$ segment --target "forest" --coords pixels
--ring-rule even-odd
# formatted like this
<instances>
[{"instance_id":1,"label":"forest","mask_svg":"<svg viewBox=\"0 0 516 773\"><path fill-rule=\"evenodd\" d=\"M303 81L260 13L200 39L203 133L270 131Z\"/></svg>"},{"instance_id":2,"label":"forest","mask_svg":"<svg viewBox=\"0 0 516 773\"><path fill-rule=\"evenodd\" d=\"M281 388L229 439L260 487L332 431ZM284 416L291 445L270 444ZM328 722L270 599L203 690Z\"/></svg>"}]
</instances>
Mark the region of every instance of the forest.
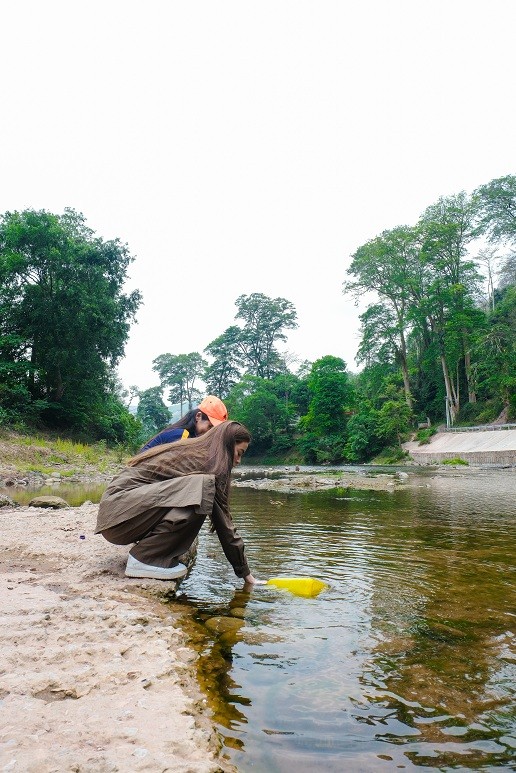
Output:
<instances>
[{"instance_id":1,"label":"forest","mask_svg":"<svg viewBox=\"0 0 516 773\"><path fill-rule=\"evenodd\" d=\"M254 437L247 456L268 463L336 464L402 460L402 443L415 433L423 441L440 426L482 425L503 416L506 421L516 420L516 175L494 179L474 191L441 198L424 211L416 224L392 227L359 246L351 256L343 256L342 296L363 305L356 372L332 353L312 362L301 362L285 349L289 331L298 327L297 311L289 299L268 297L259 292L237 297L234 324L207 342L203 352L181 353L181 341L174 341L175 353L161 353L152 363L160 385L146 390L121 387L116 370L143 297L138 291L124 292L128 268L134 258L122 240L103 241L87 225L83 215L67 208L62 215L28 209L0 215L0 427L28 430L45 429L89 442L102 441L134 451L149 437L170 422L172 404L187 412L208 392L225 401L230 417L246 424Z\"/></svg>"}]
</instances>

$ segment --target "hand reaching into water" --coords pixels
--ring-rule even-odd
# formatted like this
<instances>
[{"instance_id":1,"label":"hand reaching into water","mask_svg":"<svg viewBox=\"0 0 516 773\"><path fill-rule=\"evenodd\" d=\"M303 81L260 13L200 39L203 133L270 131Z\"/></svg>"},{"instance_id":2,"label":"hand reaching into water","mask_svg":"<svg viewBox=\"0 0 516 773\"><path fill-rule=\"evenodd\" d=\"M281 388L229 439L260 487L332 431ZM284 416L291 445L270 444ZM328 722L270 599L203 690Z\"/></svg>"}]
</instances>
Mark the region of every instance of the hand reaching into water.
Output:
<instances>
[{"instance_id":1,"label":"hand reaching into water","mask_svg":"<svg viewBox=\"0 0 516 773\"><path fill-rule=\"evenodd\" d=\"M246 584L255 585L262 585L266 584L266 581L257 579L251 574L250 574L245 577L244 576L244 581Z\"/></svg>"}]
</instances>

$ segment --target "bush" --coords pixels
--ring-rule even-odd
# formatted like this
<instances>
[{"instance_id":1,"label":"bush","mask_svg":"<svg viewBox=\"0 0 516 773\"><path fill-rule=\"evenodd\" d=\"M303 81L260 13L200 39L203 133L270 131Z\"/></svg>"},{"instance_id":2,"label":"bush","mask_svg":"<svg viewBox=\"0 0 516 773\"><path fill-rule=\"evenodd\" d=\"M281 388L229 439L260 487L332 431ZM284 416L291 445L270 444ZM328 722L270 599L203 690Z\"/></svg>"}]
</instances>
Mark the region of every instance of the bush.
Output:
<instances>
[{"instance_id":1,"label":"bush","mask_svg":"<svg viewBox=\"0 0 516 773\"><path fill-rule=\"evenodd\" d=\"M379 456L374 459L374 464L394 465L406 460L409 458L409 453L404 450L400 447L390 447L384 449Z\"/></svg>"},{"instance_id":2,"label":"bush","mask_svg":"<svg viewBox=\"0 0 516 773\"><path fill-rule=\"evenodd\" d=\"M487 424L495 421L502 411L504 407L503 402L500 398L496 398L487 401L472 403L467 403L459 412L456 425L469 426Z\"/></svg>"},{"instance_id":3,"label":"bush","mask_svg":"<svg viewBox=\"0 0 516 773\"><path fill-rule=\"evenodd\" d=\"M319 465L332 464L339 464L344 462L346 458L345 454L346 440L340 435L328 435L324 437L318 437L312 433L308 433L297 441L296 446L304 461L308 464L315 464Z\"/></svg>"},{"instance_id":4,"label":"bush","mask_svg":"<svg viewBox=\"0 0 516 773\"><path fill-rule=\"evenodd\" d=\"M416 435L416 439L418 440L420 445L428 444L430 442L430 438L436 433L436 429L432 427L431 428L419 430Z\"/></svg>"}]
</instances>

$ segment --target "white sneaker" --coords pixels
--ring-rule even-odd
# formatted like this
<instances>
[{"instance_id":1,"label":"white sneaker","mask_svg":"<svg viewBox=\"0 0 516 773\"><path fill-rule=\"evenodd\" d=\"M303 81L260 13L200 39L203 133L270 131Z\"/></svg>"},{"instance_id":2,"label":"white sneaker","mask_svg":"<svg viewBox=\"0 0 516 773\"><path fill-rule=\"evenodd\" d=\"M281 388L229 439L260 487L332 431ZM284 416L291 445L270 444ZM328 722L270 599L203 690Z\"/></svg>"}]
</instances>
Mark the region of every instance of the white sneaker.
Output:
<instances>
[{"instance_id":1,"label":"white sneaker","mask_svg":"<svg viewBox=\"0 0 516 773\"><path fill-rule=\"evenodd\" d=\"M131 577L146 578L166 580L173 580L185 576L188 570L186 566L180 563L173 567L169 568L159 567L146 564L139 561L129 554L125 571L125 575Z\"/></svg>"}]
</instances>

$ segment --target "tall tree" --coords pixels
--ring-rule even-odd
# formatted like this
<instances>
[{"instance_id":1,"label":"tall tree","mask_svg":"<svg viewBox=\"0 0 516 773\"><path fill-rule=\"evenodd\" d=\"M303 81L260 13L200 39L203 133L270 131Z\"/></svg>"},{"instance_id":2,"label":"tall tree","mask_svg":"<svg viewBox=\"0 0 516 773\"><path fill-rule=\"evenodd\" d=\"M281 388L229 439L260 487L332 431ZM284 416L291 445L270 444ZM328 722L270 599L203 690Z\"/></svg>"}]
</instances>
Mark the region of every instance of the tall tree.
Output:
<instances>
[{"instance_id":1,"label":"tall tree","mask_svg":"<svg viewBox=\"0 0 516 773\"><path fill-rule=\"evenodd\" d=\"M471 400L475 398L471 382L471 336L475 315L473 296L477 294L480 277L472 260L467 258L467 245L475 238L474 223L474 209L471 199L463 192L458 195L440 199L437 203L427 208L418 224L421 242L419 279L410 285L411 292L417 307L416 317L424 317L430 328L437 344L444 383L448 410L452 424L460 408L460 384L461 366Z\"/></svg>"},{"instance_id":2,"label":"tall tree","mask_svg":"<svg viewBox=\"0 0 516 773\"><path fill-rule=\"evenodd\" d=\"M304 428L318 436L337 434L345 435L345 430L353 398L353 390L346 369L346 363L340 358L329 355L315 361L307 380L310 397L308 413L303 419Z\"/></svg>"},{"instance_id":3,"label":"tall tree","mask_svg":"<svg viewBox=\"0 0 516 773\"><path fill-rule=\"evenodd\" d=\"M144 390L139 393L139 400L137 408L137 417L141 422L143 426L145 437L149 437L153 435L170 423L170 414L169 410L163 401L163 391L161 385Z\"/></svg>"},{"instance_id":4,"label":"tall tree","mask_svg":"<svg viewBox=\"0 0 516 773\"><path fill-rule=\"evenodd\" d=\"M473 201L477 218L479 231L487 236L491 242L516 243L516 176L508 175L500 178L494 179L487 184L477 188L473 195Z\"/></svg>"},{"instance_id":5,"label":"tall tree","mask_svg":"<svg viewBox=\"0 0 516 773\"><path fill-rule=\"evenodd\" d=\"M412 398L407 357L407 336L410 329L409 314L410 284L413 280L413 269L418 251L417 238L415 229L404 226L383 233L359 248L354 254L348 272L354 278L343 283L343 293L352 295L357 302L363 296L374 291L381 303L373 303L362 317L363 333L363 341L359 355L364 360L373 355L391 353L402 371L406 403L412 410Z\"/></svg>"},{"instance_id":6,"label":"tall tree","mask_svg":"<svg viewBox=\"0 0 516 773\"><path fill-rule=\"evenodd\" d=\"M230 393L232 387L239 381L242 360L239 350L239 344L241 332L239 326L231 326L207 346L203 351L209 356L213 358L213 362L205 368L204 379L208 392L218 396L222 399Z\"/></svg>"},{"instance_id":7,"label":"tall tree","mask_svg":"<svg viewBox=\"0 0 516 773\"><path fill-rule=\"evenodd\" d=\"M127 246L118 240L104 241L86 226L83 215L68 208L62 216L29 209L21 212L5 213L0 219L0 352L23 382L33 401L44 400L46 405L45 417L54 424L82 428L95 419L101 397L112 393L112 371L123 355L131 323L141 302L139 291L127 294L122 291L132 259ZM4 358L3 371L8 363Z\"/></svg>"},{"instance_id":8,"label":"tall tree","mask_svg":"<svg viewBox=\"0 0 516 773\"><path fill-rule=\"evenodd\" d=\"M503 294L494 311L488 316L485 328L477 341L478 360L479 364L478 372L479 391L485 400L500 396L505 407L512 406L512 412L516 414L516 286L508 288Z\"/></svg>"},{"instance_id":9,"label":"tall tree","mask_svg":"<svg viewBox=\"0 0 516 773\"><path fill-rule=\"evenodd\" d=\"M247 372L266 379L273 378L282 368L281 358L276 348L277 343L286 341L287 337L284 331L298 327L296 311L292 303L285 299L280 297L272 299L260 293L254 293L250 295L240 295L236 301L237 310L236 318L242 320L243 324L238 340L238 346L244 362Z\"/></svg>"},{"instance_id":10,"label":"tall tree","mask_svg":"<svg viewBox=\"0 0 516 773\"><path fill-rule=\"evenodd\" d=\"M181 403L181 414L183 414L183 404L187 405L189 410L193 407L193 403L202 395L195 385L203 375L207 363L198 352L192 352L188 354L173 355L168 353L160 355L153 360L153 370L158 373L162 388L166 386L170 387L169 398L171 403Z\"/></svg>"}]
</instances>

